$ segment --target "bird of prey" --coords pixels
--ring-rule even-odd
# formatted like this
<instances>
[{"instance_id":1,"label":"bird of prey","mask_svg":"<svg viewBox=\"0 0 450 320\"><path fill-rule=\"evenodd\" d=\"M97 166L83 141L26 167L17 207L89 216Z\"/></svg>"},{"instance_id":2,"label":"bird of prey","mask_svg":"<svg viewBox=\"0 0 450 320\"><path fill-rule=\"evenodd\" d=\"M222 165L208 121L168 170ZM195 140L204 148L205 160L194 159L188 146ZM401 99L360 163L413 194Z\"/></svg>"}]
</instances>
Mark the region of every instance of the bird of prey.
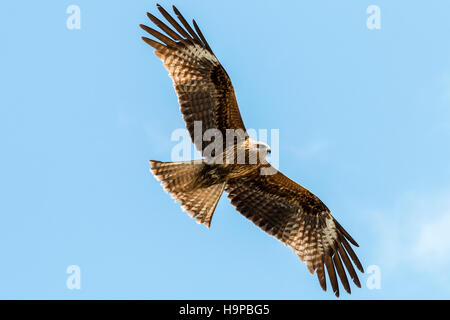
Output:
<instances>
[{"instance_id":1,"label":"bird of prey","mask_svg":"<svg viewBox=\"0 0 450 320\"><path fill-rule=\"evenodd\" d=\"M357 287L361 286L354 265L363 273L363 268L350 244L358 246L356 242L336 220L322 201L307 189L293 181L270 165L264 158L271 149L267 144L252 140L246 132L230 78L220 63L194 20L193 29L174 5L173 9L178 21L157 3L157 8L167 22L162 21L150 13L146 15L161 31L156 30L145 25L139 25L157 40L141 37L144 41L155 49L156 56L161 59L171 78L180 103L180 109L193 142L203 156L203 160L173 162L150 161L151 171L167 192L180 202L183 209L198 222L209 227L215 209L223 192L227 193L236 210L263 230L291 248L306 265L312 275L316 273L321 287L326 290L326 272L334 294L339 297L338 277L347 292L351 293L348 274ZM209 130L215 131L215 148L208 150L208 141L202 138ZM228 139L229 131L245 133ZM245 155L245 161L237 161L239 153ZM249 160L252 154L257 156Z\"/></svg>"}]
</instances>

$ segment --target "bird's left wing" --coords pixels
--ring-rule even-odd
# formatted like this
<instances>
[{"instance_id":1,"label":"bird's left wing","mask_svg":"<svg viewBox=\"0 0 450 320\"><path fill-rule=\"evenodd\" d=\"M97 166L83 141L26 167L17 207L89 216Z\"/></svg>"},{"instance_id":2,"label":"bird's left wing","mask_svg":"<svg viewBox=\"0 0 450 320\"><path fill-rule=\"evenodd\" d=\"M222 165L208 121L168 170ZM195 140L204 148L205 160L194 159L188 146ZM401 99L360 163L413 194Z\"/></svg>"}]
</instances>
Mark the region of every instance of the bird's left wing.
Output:
<instances>
[{"instance_id":1,"label":"bird's left wing","mask_svg":"<svg viewBox=\"0 0 450 320\"><path fill-rule=\"evenodd\" d=\"M339 296L338 275L346 291L350 293L350 288L345 269L358 287L360 287L360 282L353 266L351 260L361 272L365 272L360 262L349 243L358 246L355 241L333 217L328 209L321 200L305 188L288 178L278 171L272 175L265 175L257 174L241 179L230 180L226 188L231 202L239 212L270 235L274 236L293 249L300 259L305 262L311 274L317 273L321 287L326 290L325 268L326 268L334 293Z\"/></svg>"},{"instance_id":2,"label":"bird's left wing","mask_svg":"<svg viewBox=\"0 0 450 320\"><path fill-rule=\"evenodd\" d=\"M157 5L160 12L172 27L171 28L152 14L147 13L150 20L162 30L165 34L144 25L140 25L144 30L160 41L160 42L144 37L143 40L151 46L156 49L155 54L162 60L172 79L177 93L181 111L188 130L197 149L203 153L208 143L202 139L204 133L209 129L219 129L223 139L223 151L226 146L226 129L242 130L238 132L245 133L245 127L242 120L231 81L225 70L218 61L195 21L193 20L194 31L177 9L173 7L175 13L182 25L177 22L168 12L159 5ZM195 136L195 122L201 121L201 135Z\"/></svg>"}]
</instances>

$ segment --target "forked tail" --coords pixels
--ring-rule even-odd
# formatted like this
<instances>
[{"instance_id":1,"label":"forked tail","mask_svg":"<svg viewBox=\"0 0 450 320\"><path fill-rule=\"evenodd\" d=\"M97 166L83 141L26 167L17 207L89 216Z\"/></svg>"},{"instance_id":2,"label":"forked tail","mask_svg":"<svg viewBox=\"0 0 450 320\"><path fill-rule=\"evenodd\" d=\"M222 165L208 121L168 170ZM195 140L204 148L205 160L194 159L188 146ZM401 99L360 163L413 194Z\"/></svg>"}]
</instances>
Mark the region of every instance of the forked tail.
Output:
<instances>
[{"instance_id":1,"label":"forked tail","mask_svg":"<svg viewBox=\"0 0 450 320\"><path fill-rule=\"evenodd\" d=\"M151 167L151 171L158 180L161 181L164 188L176 201L180 201L183 209L199 223L203 223L209 228L211 221L215 209L224 190L225 182L220 184L216 184L204 187L195 185L198 175L201 174L204 164L201 160L177 162L165 162L150 160Z\"/></svg>"}]
</instances>

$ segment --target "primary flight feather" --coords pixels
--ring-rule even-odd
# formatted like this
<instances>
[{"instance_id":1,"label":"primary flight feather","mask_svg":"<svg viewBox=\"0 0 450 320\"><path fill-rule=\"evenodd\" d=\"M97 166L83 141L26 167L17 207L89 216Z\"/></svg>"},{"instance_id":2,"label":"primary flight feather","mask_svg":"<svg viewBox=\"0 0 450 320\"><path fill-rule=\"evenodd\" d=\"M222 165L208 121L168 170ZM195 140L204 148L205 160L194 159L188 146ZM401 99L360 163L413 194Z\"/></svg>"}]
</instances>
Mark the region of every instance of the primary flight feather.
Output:
<instances>
[{"instance_id":1,"label":"primary flight feather","mask_svg":"<svg viewBox=\"0 0 450 320\"><path fill-rule=\"evenodd\" d=\"M167 22L162 21L148 12L148 17L162 32L144 25L140 27L157 39L141 38L148 44L156 49L155 54L162 60L172 79L179 101L180 109L193 142L204 158L203 160L175 162L150 161L152 174L161 181L164 189L180 202L184 210L197 221L209 227L215 209L223 191L228 192L228 197L239 212L269 234L274 236L292 249L306 265L312 274L316 273L321 287L326 290L326 272L334 292L339 297L338 277L347 293L351 292L348 275L359 288L361 286L354 266L362 272L363 268L351 245L358 246L356 242L334 218L323 202L308 190L285 176L265 161L265 154L271 150L265 143L254 141L246 133L230 78L219 62L195 21L192 28L174 5L173 9L178 21L159 5L156 6ZM209 149L210 142L202 138L208 131L215 130L215 148ZM240 153L248 160L256 153L255 161L239 162ZM228 139L230 132L238 132L232 139Z\"/></svg>"}]
</instances>

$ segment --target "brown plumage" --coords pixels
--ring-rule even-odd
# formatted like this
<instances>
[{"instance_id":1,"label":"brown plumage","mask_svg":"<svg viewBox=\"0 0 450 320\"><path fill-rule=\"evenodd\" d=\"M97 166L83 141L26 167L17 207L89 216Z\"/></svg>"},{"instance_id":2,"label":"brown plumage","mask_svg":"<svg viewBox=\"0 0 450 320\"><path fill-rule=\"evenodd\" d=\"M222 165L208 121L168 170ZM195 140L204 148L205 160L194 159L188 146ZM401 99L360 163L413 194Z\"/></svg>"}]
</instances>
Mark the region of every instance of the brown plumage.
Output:
<instances>
[{"instance_id":1,"label":"brown plumage","mask_svg":"<svg viewBox=\"0 0 450 320\"><path fill-rule=\"evenodd\" d=\"M347 292L351 292L347 274L357 286L361 287L354 265L363 273L363 268L350 244L358 246L356 242L333 217L322 201L308 190L288 178L265 161L266 152L270 152L270 148L265 144L251 140L245 133L245 127L242 120L231 81L226 72L217 59L195 21L192 28L177 9L173 7L179 22L158 4L158 9L167 22L162 21L148 12L148 17L163 33L144 25L140 26L160 42L144 37L144 41L156 49L155 53L163 62L173 81L186 126L196 147L204 155L205 160L178 162L151 161L151 171L164 187L196 221L209 227L215 209L224 190L228 193L228 197L239 212L267 233L275 237L291 248L307 266L311 273L316 273L321 287L326 290L326 272L333 290L339 297L338 277ZM222 135L221 148L209 154L207 149L209 142L202 139L204 132L209 129L217 129ZM241 130L244 134L243 139L226 140L227 129ZM241 150L245 155L246 163L238 163L236 154ZM258 154L256 162L249 162L252 152ZM201 132L196 134L196 121L201 121ZM232 161L218 161L226 158L231 154ZM272 174L262 174L262 170L271 170Z\"/></svg>"}]
</instances>

